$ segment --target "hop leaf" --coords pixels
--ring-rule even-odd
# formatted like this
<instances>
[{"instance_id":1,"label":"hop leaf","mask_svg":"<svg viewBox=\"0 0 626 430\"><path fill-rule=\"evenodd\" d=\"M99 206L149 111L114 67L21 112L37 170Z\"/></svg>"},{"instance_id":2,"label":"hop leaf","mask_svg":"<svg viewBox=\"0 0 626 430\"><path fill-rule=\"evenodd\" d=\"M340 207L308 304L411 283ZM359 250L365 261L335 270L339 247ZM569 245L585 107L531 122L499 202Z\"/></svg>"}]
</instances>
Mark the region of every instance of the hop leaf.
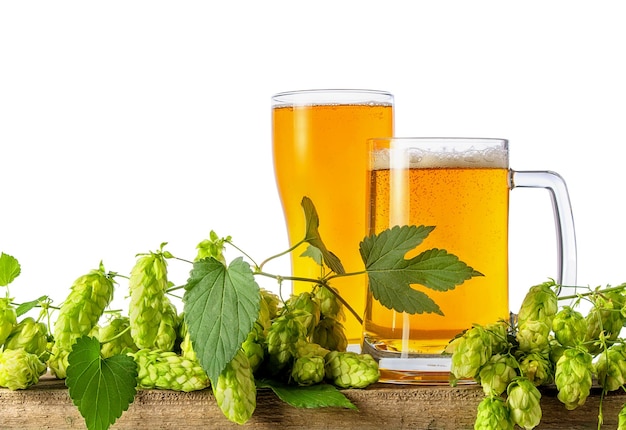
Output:
<instances>
[{"instance_id":1,"label":"hop leaf","mask_svg":"<svg viewBox=\"0 0 626 430\"><path fill-rule=\"evenodd\" d=\"M317 384L309 386L290 386L271 380L261 380L256 382L259 388L271 388L276 395L284 402L294 407L305 408L338 407L356 410L357 408L342 392L332 385L328 384Z\"/></svg>"},{"instance_id":2,"label":"hop leaf","mask_svg":"<svg viewBox=\"0 0 626 430\"><path fill-rule=\"evenodd\" d=\"M344 274L345 271L338 257L328 250L322 240L318 230L319 224L319 220L317 212L311 200L307 197L303 197L301 204L305 213L306 227L306 234L304 240L321 252L324 262L331 270L337 274Z\"/></svg>"},{"instance_id":3,"label":"hop leaf","mask_svg":"<svg viewBox=\"0 0 626 430\"><path fill-rule=\"evenodd\" d=\"M432 313L443 314L438 305L424 293L411 288L411 284L419 284L437 291L446 291L452 289L475 276L483 276L446 250L434 249L428 250L410 259L404 259L405 254L420 244L435 227L397 226L378 234L365 238L360 245L360 252L366 267L371 291L375 299L388 308L413 314L420 313Z\"/></svg>"},{"instance_id":4,"label":"hop leaf","mask_svg":"<svg viewBox=\"0 0 626 430\"><path fill-rule=\"evenodd\" d=\"M261 294L249 265L240 256L227 267L212 257L195 262L185 289L184 299L184 316L197 357L212 382L216 382L220 374L238 351L252 329L259 314Z\"/></svg>"},{"instance_id":5,"label":"hop leaf","mask_svg":"<svg viewBox=\"0 0 626 430\"><path fill-rule=\"evenodd\" d=\"M69 353L66 384L69 389L69 395L83 417L89 430L106 430L116 421L132 402L136 393L137 366L131 356L117 355L103 360L100 355L100 345L97 339L85 336L78 339Z\"/></svg>"},{"instance_id":6,"label":"hop leaf","mask_svg":"<svg viewBox=\"0 0 626 430\"><path fill-rule=\"evenodd\" d=\"M21 270L19 262L14 257L4 253L0 253L0 286L6 286L10 284L20 274Z\"/></svg>"}]
</instances>

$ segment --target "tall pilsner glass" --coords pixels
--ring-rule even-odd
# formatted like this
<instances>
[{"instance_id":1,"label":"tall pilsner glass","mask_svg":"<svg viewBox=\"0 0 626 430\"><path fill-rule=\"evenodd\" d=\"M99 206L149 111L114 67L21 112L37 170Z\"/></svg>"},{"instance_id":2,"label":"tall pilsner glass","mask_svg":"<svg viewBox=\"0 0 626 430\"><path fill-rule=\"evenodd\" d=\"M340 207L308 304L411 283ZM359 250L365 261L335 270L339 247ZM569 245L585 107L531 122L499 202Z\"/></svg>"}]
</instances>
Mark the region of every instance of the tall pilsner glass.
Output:
<instances>
[{"instance_id":1,"label":"tall pilsner glass","mask_svg":"<svg viewBox=\"0 0 626 430\"><path fill-rule=\"evenodd\" d=\"M320 221L319 232L327 248L338 256L347 272L364 270L359 251L359 244L366 234L366 190L368 155L365 149L368 138L393 135L393 96L387 92L367 90L306 90L280 93L272 97L273 149L276 180L286 221L290 243L294 244L303 238L305 233L305 220L301 202L304 196L309 197L316 207ZM362 317L365 308L366 281L363 275L334 279L331 284ZM292 258L293 276L315 278L320 276L320 267L310 257L303 257L296 251ZM349 344L358 345L362 337L362 326L354 316L347 314L344 323ZM312 284L294 281L293 292L311 291Z\"/></svg>"}]
</instances>

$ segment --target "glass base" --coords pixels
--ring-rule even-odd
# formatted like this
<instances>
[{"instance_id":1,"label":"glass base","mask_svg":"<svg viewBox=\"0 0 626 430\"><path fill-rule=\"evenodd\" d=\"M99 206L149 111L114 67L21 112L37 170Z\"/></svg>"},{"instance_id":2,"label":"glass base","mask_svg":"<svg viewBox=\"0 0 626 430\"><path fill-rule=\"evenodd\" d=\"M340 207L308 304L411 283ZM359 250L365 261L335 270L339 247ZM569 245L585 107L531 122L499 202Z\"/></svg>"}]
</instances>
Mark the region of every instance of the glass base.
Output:
<instances>
[{"instance_id":1,"label":"glass base","mask_svg":"<svg viewBox=\"0 0 626 430\"><path fill-rule=\"evenodd\" d=\"M386 383L402 384L425 385L451 385L454 379L450 371L451 367L451 356L442 354L402 354L398 352L383 351L377 348L365 341L362 348L363 353L368 353L374 357L378 362L380 374L379 382ZM471 379L464 379L462 380L454 380L455 385L469 385L477 383Z\"/></svg>"}]
</instances>

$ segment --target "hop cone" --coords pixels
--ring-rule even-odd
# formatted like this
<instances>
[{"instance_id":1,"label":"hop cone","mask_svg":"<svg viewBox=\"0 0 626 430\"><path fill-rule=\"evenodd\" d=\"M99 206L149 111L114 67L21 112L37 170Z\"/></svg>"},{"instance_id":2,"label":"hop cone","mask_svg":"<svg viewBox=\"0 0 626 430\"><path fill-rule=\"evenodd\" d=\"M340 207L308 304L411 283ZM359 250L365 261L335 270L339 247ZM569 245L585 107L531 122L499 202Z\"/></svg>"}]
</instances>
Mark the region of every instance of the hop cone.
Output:
<instances>
[{"instance_id":1,"label":"hop cone","mask_svg":"<svg viewBox=\"0 0 626 430\"><path fill-rule=\"evenodd\" d=\"M46 351L47 345L47 336L48 332L47 327L44 323L37 322L31 317L26 317L16 325L10 335L7 339L5 345L5 349L23 349L37 356L41 355Z\"/></svg>"},{"instance_id":2,"label":"hop cone","mask_svg":"<svg viewBox=\"0 0 626 430\"><path fill-rule=\"evenodd\" d=\"M324 358L330 351L318 344L311 342L307 342L306 340L300 339L296 344L296 357L316 356Z\"/></svg>"},{"instance_id":3,"label":"hop cone","mask_svg":"<svg viewBox=\"0 0 626 430\"><path fill-rule=\"evenodd\" d=\"M252 415L256 407L256 389L254 377L247 358L240 349L233 359L221 373L216 384L213 385L213 391L218 405L226 417L231 421L240 424L244 424Z\"/></svg>"},{"instance_id":4,"label":"hop cone","mask_svg":"<svg viewBox=\"0 0 626 430\"><path fill-rule=\"evenodd\" d=\"M532 429L538 425L541 419L542 415L540 404L541 394L532 382L522 376L512 382L507 389L507 401L513 423L527 430Z\"/></svg>"},{"instance_id":5,"label":"hop cone","mask_svg":"<svg viewBox=\"0 0 626 430\"><path fill-rule=\"evenodd\" d=\"M489 324L484 327L487 332L489 336L492 354L501 354L508 351L509 347L509 335L508 337L509 324L504 322L496 322L498 323Z\"/></svg>"},{"instance_id":6,"label":"hop cone","mask_svg":"<svg viewBox=\"0 0 626 430\"><path fill-rule=\"evenodd\" d=\"M523 352L541 352L548 351L549 347L550 331L551 331L550 326L545 321L539 320L526 320L519 325L516 336L519 346L519 350Z\"/></svg>"},{"instance_id":7,"label":"hop cone","mask_svg":"<svg viewBox=\"0 0 626 430\"><path fill-rule=\"evenodd\" d=\"M157 338L161 321L164 311L165 292L168 286L166 260L162 253L150 253L139 258L131 271L129 282L130 298L129 310L131 334L136 345L140 348L156 348Z\"/></svg>"},{"instance_id":8,"label":"hop cone","mask_svg":"<svg viewBox=\"0 0 626 430\"><path fill-rule=\"evenodd\" d=\"M259 322L255 322L251 331L242 345L242 349L248 359L251 368L253 372L259 369L264 359L265 355L264 343L265 339L262 326Z\"/></svg>"},{"instance_id":9,"label":"hop cone","mask_svg":"<svg viewBox=\"0 0 626 430\"><path fill-rule=\"evenodd\" d=\"M333 318L323 317L313 331L312 340L314 342L329 350L346 351L348 343L344 328L340 321Z\"/></svg>"},{"instance_id":10,"label":"hop cone","mask_svg":"<svg viewBox=\"0 0 626 430\"><path fill-rule=\"evenodd\" d=\"M549 342L549 358L551 363L557 363L560 358L563 354L566 348L561 345L554 337L552 337Z\"/></svg>"},{"instance_id":11,"label":"hop cone","mask_svg":"<svg viewBox=\"0 0 626 430\"><path fill-rule=\"evenodd\" d=\"M555 378L555 383L557 387L558 393L557 397L565 406L567 410L572 410L579 406L583 405L590 393L592 382L592 356L588 352L577 349L566 349L556 365Z\"/></svg>"},{"instance_id":12,"label":"hop cone","mask_svg":"<svg viewBox=\"0 0 626 430\"><path fill-rule=\"evenodd\" d=\"M276 294L265 289L261 288L260 290L263 301L266 303L269 311L269 315L270 321L277 317L279 313L281 300Z\"/></svg>"},{"instance_id":13,"label":"hop cone","mask_svg":"<svg viewBox=\"0 0 626 430\"><path fill-rule=\"evenodd\" d=\"M531 381L535 386L546 385L552 383L554 378L554 372L552 364L548 356L543 353L533 352L522 356L519 360L519 363L521 374Z\"/></svg>"},{"instance_id":14,"label":"hop cone","mask_svg":"<svg viewBox=\"0 0 626 430\"><path fill-rule=\"evenodd\" d=\"M4 343L9 335L10 335L13 328L17 321L16 312L14 308L11 304L11 300L7 298L0 298L0 346Z\"/></svg>"},{"instance_id":15,"label":"hop cone","mask_svg":"<svg viewBox=\"0 0 626 430\"><path fill-rule=\"evenodd\" d=\"M507 354L505 355L497 354L490 357L486 364L481 367L478 378L485 394L488 396L502 394L506 389L508 385L514 378L518 376L516 371L517 363L513 357Z\"/></svg>"},{"instance_id":16,"label":"hop cone","mask_svg":"<svg viewBox=\"0 0 626 430\"><path fill-rule=\"evenodd\" d=\"M352 352L346 352L332 351L325 356L325 377L335 385L341 388L364 388L378 380L379 376L378 364L370 354L359 354Z\"/></svg>"},{"instance_id":17,"label":"hop cone","mask_svg":"<svg viewBox=\"0 0 626 430\"><path fill-rule=\"evenodd\" d=\"M44 374L47 368L45 364L41 362L37 356L28 352L23 349L11 349L0 352L0 386L8 388L11 390L24 389L39 382L39 377Z\"/></svg>"},{"instance_id":18,"label":"hop cone","mask_svg":"<svg viewBox=\"0 0 626 430\"><path fill-rule=\"evenodd\" d=\"M454 376L459 379L470 378L476 378L481 367L488 361L492 354L492 338L488 331L484 328L480 326L474 326L454 341L454 349L451 359L451 371Z\"/></svg>"},{"instance_id":19,"label":"hop cone","mask_svg":"<svg viewBox=\"0 0 626 430\"><path fill-rule=\"evenodd\" d=\"M618 425L617 430L626 430L626 404L625 404L620 411L618 415Z\"/></svg>"},{"instance_id":20,"label":"hop cone","mask_svg":"<svg viewBox=\"0 0 626 430\"><path fill-rule=\"evenodd\" d=\"M329 289L333 287L320 286L315 292L315 298L319 304L322 317L337 319L340 320L344 320L343 305L338 299L335 293L334 293Z\"/></svg>"},{"instance_id":21,"label":"hop cone","mask_svg":"<svg viewBox=\"0 0 626 430\"><path fill-rule=\"evenodd\" d=\"M256 321L260 326L262 330L263 337L265 337L271 325L273 317L272 316L272 311L270 310L270 306L267 301L263 300L263 294L261 294L261 299L259 303L260 305L259 311L259 315Z\"/></svg>"},{"instance_id":22,"label":"hop cone","mask_svg":"<svg viewBox=\"0 0 626 430\"><path fill-rule=\"evenodd\" d=\"M95 326L113 297L114 286L110 277L105 274L103 265L101 263L100 268L78 278L72 286L69 295L63 303L54 326L54 344L48 364L55 375L61 379L66 378L67 356L73 344L77 338L89 334Z\"/></svg>"},{"instance_id":23,"label":"hop cone","mask_svg":"<svg viewBox=\"0 0 626 430\"><path fill-rule=\"evenodd\" d=\"M558 310L558 305L557 296L554 288L556 285L554 281L549 281L544 283L537 285L531 287L523 300L518 316L518 322L521 326L526 320L543 321L551 327L551 323Z\"/></svg>"},{"instance_id":24,"label":"hop cone","mask_svg":"<svg viewBox=\"0 0 626 430\"><path fill-rule=\"evenodd\" d=\"M291 376L293 381L302 386L307 386L319 383L324 379L325 373L325 361L323 357L317 356L303 356L296 359L292 368Z\"/></svg>"},{"instance_id":25,"label":"hop cone","mask_svg":"<svg viewBox=\"0 0 626 430\"><path fill-rule=\"evenodd\" d=\"M221 238L213 231L211 231L208 239L206 239L199 243L196 248L197 248L198 252L195 260L197 261L205 258L212 257L221 262L225 264L225 259L223 255L224 244L231 239L231 237Z\"/></svg>"},{"instance_id":26,"label":"hop cone","mask_svg":"<svg viewBox=\"0 0 626 430\"><path fill-rule=\"evenodd\" d=\"M313 295L309 292L304 292L296 296L292 296L285 305L284 312L290 312L299 311L297 318L300 319L306 330L306 335L308 336L312 335L313 331L320 321L320 306L316 300L314 300Z\"/></svg>"},{"instance_id":27,"label":"hop cone","mask_svg":"<svg viewBox=\"0 0 626 430\"><path fill-rule=\"evenodd\" d=\"M569 306L564 306L555 316L552 323L552 328L555 338L562 346L569 347L576 347L584 338L587 331L587 324L583 315Z\"/></svg>"},{"instance_id":28,"label":"hop cone","mask_svg":"<svg viewBox=\"0 0 626 430\"><path fill-rule=\"evenodd\" d=\"M178 328L180 321L175 307L167 297L163 297L161 304L161 321L160 321L155 340L155 348L164 351L172 351L176 342L178 335Z\"/></svg>"},{"instance_id":29,"label":"hop cone","mask_svg":"<svg viewBox=\"0 0 626 430\"><path fill-rule=\"evenodd\" d=\"M197 360L197 356L193 348L192 342L190 336L187 324L181 316L181 323L179 329L179 334L182 339L180 344L181 354L182 356L191 360Z\"/></svg>"},{"instance_id":30,"label":"hop cone","mask_svg":"<svg viewBox=\"0 0 626 430\"><path fill-rule=\"evenodd\" d=\"M209 381L206 374L198 362L178 355L170 351L165 352L156 350L141 349L136 352L127 354L133 357L138 366L138 387L146 389L163 389L188 392L203 389L209 386Z\"/></svg>"},{"instance_id":31,"label":"hop cone","mask_svg":"<svg viewBox=\"0 0 626 430\"><path fill-rule=\"evenodd\" d=\"M504 399L498 396L486 396L479 404L477 410L477 415L474 426L474 430L514 430L514 424L511 419L508 407Z\"/></svg>"},{"instance_id":32,"label":"hop cone","mask_svg":"<svg viewBox=\"0 0 626 430\"><path fill-rule=\"evenodd\" d=\"M266 342L269 357L270 369L274 372L278 372L286 367L294 357L296 353L296 346L299 340L306 338L306 329L302 322L301 315L307 313L304 311L291 311L276 318L268 331Z\"/></svg>"},{"instance_id":33,"label":"hop cone","mask_svg":"<svg viewBox=\"0 0 626 430\"><path fill-rule=\"evenodd\" d=\"M620 294L616 292L611 292L596 296L594 302L594 306L586 316L587 330L585 341L588 349L592 354L596 354L602 350L602 344L597 341L602 335L610 345L616 340L620 333L625 321L621 311L624 305L624 297Z\"/></svg>"},{"instance_id":34,"label":"hop cone","mask_svg":"<svg viewBox=\"0 0 626 430\"><path fill-rule=\"evenodd\" d=\"M607 391L614 391L623 386L626 382L626 350L624 344L612 346L600 354L595 364L595 371L600 385Z\"/></svg>"},{"instance_id":35,"label":"hop cone","mask_svg":"<svg viewBox=\"0 0 626 430\"><path fill-rule=\"evenodd\" d=\"M97 335L98 340L102 343L101 350L101 355L105 358L128 352L134 352L138 350L128 330L127 330L130 324L128 317L116 317L103 327L100 328Z\"/></svg>"}]
</instances>

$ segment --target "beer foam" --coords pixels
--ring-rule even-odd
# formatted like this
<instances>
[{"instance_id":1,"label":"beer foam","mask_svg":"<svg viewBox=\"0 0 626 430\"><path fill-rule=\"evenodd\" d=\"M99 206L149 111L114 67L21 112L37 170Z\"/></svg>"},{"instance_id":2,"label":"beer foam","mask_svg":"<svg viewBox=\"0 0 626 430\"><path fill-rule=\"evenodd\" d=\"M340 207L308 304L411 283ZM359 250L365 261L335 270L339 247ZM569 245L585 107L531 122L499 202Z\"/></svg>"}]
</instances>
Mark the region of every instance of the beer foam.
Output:
<instances>
[{"instance_id":1,"label":"beer foam","mask_svg":"<svg viewBox=\"0 0 626 430\"><path fill-rule=\"evenodd\" d=\"M384 149L376 150L372 155L372 170L377 170L393 168L508 168L508 150L501 148L477 148L471 147L461 151L448 151L444 150L438 151L427 150L419 148L402 148Z\"/></svg>"}]
</instances>

